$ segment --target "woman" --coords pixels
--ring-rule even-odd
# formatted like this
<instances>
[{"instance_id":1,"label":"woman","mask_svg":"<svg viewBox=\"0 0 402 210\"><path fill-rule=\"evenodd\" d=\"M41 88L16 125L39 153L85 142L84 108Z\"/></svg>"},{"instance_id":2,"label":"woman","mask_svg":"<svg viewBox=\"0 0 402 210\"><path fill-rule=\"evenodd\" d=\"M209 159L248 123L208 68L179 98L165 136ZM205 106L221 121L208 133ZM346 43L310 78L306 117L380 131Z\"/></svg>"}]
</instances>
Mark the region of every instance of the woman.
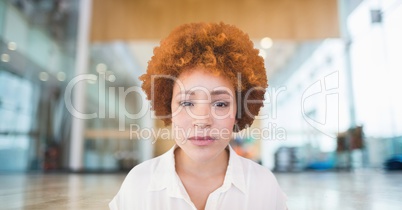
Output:
<instances>
[{"instance_id":1,"label":"woman","mask_svg":"<svg viewBox=\"0 0 402 210\"><path fill-rule=\"evenodd\" d=\"M222 23L193 23L183 25L175 29L154 51L154 55L149 62L147 72L139 78L143 81L142 87L151 103L156 116L162 119L166 125L171 125L176 145L165 154L140 164L133 168L127 176L118 193L108 206L112 209L164 209L199 209L227 209L258 210L262 209L279 210L286 209L286 198L272 173L264 167L237 155L229 145L233 133L250 126L261 108L267 83L266 73L263 61L247 35L236 27Z\"/></svg>"}]
</instances>

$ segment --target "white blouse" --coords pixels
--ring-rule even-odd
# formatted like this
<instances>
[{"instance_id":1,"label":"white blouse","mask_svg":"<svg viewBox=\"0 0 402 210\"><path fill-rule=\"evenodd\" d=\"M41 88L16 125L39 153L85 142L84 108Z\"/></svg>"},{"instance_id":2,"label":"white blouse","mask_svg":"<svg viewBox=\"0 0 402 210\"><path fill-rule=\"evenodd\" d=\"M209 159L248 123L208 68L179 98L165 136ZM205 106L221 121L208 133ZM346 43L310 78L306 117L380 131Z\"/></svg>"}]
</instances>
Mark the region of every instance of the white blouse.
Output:
<instances>
[{"instance_id":1,"label":"white blouse","mask_svg":"<svg viewBox=\"0 0 402 210\"><path fill-rule=\"evenodd\" d=\"M160 156L144 162L134 167L126 177L118 193L109 204L110 210L197 210L195 206L192 202L175 170L174 150L178 146L175 146L167 152ZM229 146L229 162L223 185L210 194L206 203L205 210L283 210L287 209L286 204L286 195L283 193L274 176L268 169L250 160L237 155L233 149Z\"/></svg>"}]
</instances>

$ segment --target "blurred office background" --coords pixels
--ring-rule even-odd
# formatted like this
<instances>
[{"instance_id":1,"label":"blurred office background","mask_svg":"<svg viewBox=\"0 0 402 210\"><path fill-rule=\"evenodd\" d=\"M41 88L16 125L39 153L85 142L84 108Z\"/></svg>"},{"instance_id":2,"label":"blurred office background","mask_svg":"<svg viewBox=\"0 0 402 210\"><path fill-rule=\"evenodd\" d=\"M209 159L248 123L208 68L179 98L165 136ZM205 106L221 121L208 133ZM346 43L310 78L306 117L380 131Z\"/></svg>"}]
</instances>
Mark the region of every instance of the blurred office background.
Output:
<instances>
[{"instance_id":1,"label":"blurred office background","mask_svg":"<svg viewBox=\"0 0 402 210\"><path fill-rule=\"evenodd\" d=\"M153 118L143 94L135 89L141 85L137 77L144 73L153 49L170 30L181 23L196 21L223 21L237 25L249 34L265 59L270 85L268 89L266 106L260 113L268 118L257 120L251 129L269 129L261 138L255 138L246 132L232 143L238 152L277 172L316 170L330 170L334 171L367 168L386 170L386 161L395 160L394 168L398 168L397 162L402 152L402 84L399 80L402 76L402 0L392 0L264 1L260 0L212 1L185 0L163 1L154 0L120 1L95 0L91 1L67 0L0 0L0 172L20 172L83 171L108 172L125 171L145 160L163 153L173 144L172 140L155 137L140 130L149 128L162 129L164 124Z\"/></svg>"},{"instance_id":2,"label":"blurred office background","mask_svg":"<svg viewBox=\"0 0 402 210\"><path fill-rule=\"evenodd\" d=\"M139 163L163 153L174 144L162 122L153 118L149 105L140 89L139 76L144 73L155 46L175 27L183 23L201 21L225 22L236 25L248 33L265 61L269 82L265 104L253 126L235 136L232 145L238 153L260 163L274 172L282 188L288 196L288 209L400 209L401 172L392 173L402 168L402 84L400 80L402 76L402 0L169 0L0 0L0 202L5 209L104 209L117 191L127 171Z\"/></svg>"}]
</instances>

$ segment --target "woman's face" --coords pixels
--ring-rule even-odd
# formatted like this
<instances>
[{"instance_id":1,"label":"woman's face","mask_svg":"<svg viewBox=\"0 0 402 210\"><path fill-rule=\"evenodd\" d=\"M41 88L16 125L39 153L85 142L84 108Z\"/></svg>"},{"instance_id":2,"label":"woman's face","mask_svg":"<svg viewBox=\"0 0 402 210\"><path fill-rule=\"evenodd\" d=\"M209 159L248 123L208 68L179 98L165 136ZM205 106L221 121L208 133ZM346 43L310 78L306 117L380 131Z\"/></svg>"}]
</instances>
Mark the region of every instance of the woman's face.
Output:
<instances>
[{"instance_id":1,"label":"woman's face","mask_svg":"<svg viewBox=\"0 0 402 210\"><path fill-rule=\"evenodd\" d=\"M201 162L205 162L212 161L222 153L232 137L232 133L235 122L236 111L237 107L236 104L234 87L229 81L222 77L215 76L205 71L201 68L196 68L181 74L174 85L171 105L172 111L172 123L175 139L178 146L183 150L186 155L194 161Z\"/></svg>"}]
</instances>

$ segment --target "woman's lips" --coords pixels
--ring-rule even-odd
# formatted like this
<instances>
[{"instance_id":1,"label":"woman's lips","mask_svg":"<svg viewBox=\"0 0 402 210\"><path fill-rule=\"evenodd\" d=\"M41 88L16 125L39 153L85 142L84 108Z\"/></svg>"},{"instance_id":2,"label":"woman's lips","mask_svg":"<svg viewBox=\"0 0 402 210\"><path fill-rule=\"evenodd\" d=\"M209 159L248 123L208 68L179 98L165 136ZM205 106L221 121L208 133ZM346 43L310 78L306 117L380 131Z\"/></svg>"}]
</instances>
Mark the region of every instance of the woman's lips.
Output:
<instances>
[{"instance_id":1,"label":"woman's lips","mask_svg":"<svg viewBox=\"0 0 402 210\"><path fill-rule=\"evenodd\" d=\"M208 136L194 136L187 139L190 140L194 145L201 146L206 146L212 144L216 139L214 137Z\"/></svg>"}]
</instances>

